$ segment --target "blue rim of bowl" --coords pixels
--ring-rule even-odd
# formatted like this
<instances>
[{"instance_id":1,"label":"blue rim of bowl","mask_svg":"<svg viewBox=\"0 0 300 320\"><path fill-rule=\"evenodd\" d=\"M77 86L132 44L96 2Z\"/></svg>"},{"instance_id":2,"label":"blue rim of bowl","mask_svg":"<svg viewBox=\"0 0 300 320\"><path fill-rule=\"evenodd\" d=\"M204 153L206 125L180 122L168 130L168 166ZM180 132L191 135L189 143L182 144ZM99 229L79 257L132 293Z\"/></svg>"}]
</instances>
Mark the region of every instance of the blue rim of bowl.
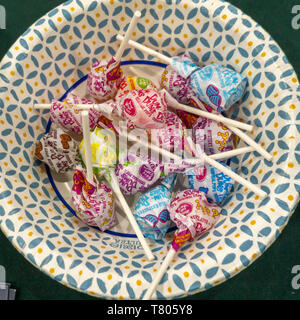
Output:
<instances>
[{"instance_id":1,"label":"blue rim of bowl","mask_svg":"<svg viewBox=\"0 0 300 320\"><path fill-rule=\"evenodd\" d=\"M56 186L55 182L53 178L49 167L46 164L46 170L48 178L55 192L60 200L66 207L74 216L77 216L75 211L64 198L62 194L61 194ZM122 61L121 64L122 66L129 65L148 65L157 66L163 68L164 68L168 65L165 64L153 61L143 60L132 60L130 61ZM81 78L70 87L59 100L60 101L64 100L70 92L71 92L75 89L81 84L88 79L88 75L85 75L85 76ZM138 237L134 234L127 234L109 230L104 231L104 232L111 235L124 237L129 238L136 238ZM49 133L52 123L50 119L49 118L48 125L47 123L45 134ZM172 227L167 231L168 233L173 231L177 228L176 227Z\"/></svg>"}]
</instances>

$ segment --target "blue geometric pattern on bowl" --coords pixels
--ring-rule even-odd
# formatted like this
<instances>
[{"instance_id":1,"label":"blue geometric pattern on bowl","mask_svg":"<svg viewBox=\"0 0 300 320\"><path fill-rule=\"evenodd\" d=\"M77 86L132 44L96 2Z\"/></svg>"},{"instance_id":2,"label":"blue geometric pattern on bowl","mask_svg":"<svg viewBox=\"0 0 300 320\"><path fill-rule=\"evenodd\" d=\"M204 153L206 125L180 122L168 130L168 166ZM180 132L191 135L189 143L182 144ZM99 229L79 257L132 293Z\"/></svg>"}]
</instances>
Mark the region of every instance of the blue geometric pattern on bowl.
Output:
<instances>
[{"instance_id":1,"label":"blue geometric pattern on bowl","mask_svg":"<svg viewBox=\"0 0 300 320\"><path fill-rule=\"evenodd\" d=\"M187 51L199 65L219 63L242 73L248 78L249 84L240 106L231 108L229 116L255 125L252 137L274 155L274 162L268 162L255 152L246 154L231 161L242 175L270 194L264 201L238 184L224 206L224 213L213 230L205 234L198 240L183 247L157 289L155 299L179 298L205 290L230 278L251 264L275 241L288 222L299 201L300 179L299 169L300 161L300 115L296 107L300 99L300 90L297 77L287 58L273 39L254 21L232 5L221 1L116 1L71 0L56 8L40 19L21 36L7 53L0 65L0 132L0 224L2 230L20 253L34 265L54 279L74 289L96 296L112 299L141 299L166 253L171 239L151 243L155 261L147 261L137 240L102 233L81 223L61 202L51 185L44 167L32 159L35 143L45 132L49 117L48 111L33 111L33 103L46 103L56 97L60 97L77 81L88 73L90 65L97 59L104 59L116 53L117 45L116 34L122 32L135 11L140 10L143 14L131 38L172 57ZM134 59L155 60L139 51L129 48L124 52L124 60Z\"/></svg>"}]
</instances>

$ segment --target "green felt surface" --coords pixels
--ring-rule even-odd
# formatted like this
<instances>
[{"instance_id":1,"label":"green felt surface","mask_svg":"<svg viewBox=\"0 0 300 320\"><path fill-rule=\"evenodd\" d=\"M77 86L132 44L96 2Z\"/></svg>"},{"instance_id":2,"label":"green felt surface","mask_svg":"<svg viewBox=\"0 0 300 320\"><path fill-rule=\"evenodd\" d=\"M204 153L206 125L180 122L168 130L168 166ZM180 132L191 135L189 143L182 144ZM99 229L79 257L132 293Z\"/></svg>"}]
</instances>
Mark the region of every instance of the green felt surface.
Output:
<instances>
[{"instance_id":1,"label":"green felt surface","mask_svg":"<svg viewBox=\"0 0 300 320\"><path fill-rule=\"evenodd\" d=\"M293 277L292 270L293 266L300 265L300 205L298 207L285 229L273 245L260 257L246 269L231 279L208 290L190 297L188 299L252 299L287 300L300 299L300 289L293 289L292 284ZM0 230L0 264L6 268L6 281L11 283L13 288L17 289L16 299L24 300L71 299L96 299L87 295L68 288L53 280L33 266L14 248ZM300 0L232 0L231 3L241 9L255 20L268 31L281 47L289 59L297 73L300 77L300 30L294 30L291 25L292 15L292 6L300 4ZM25 30L34 22L49 11L63 2L62 0L53 0L49 1L39 0L0 0L0 5L5 5L7 17L7 30L0 30L0 60L10 47Z\"/></svg>"}]
</instances>

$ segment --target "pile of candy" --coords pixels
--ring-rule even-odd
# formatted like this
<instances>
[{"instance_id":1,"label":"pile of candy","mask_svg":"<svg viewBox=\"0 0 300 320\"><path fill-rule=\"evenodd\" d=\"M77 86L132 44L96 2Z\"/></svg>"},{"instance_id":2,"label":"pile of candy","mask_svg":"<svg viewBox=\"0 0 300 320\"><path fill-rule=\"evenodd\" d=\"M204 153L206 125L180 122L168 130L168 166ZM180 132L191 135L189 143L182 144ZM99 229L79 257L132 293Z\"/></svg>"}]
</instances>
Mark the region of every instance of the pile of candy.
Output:
<instances>
[{"instance_id":1,"label":"pile of candy","mask_svg":"<svg viewBox=\"0 0 300 320\"><path fill-rule=\"evenodd\" d=\"M49 105L36 105L35 108L49 108L51 120L56 126L37 143L35 156L57 173L74 172L73 179L72 197L77 216L85 223L98 228L102 231L110 229L117 224L115 206L117 197L141 243L149 260L154 258L145 239L161 240L172 226L176 229L171 248L159 274L144 298L150 298L175 253L186 241L192 241L212 227L220 214L222 204L230 194L235 181L242 184L263 197L267 196L264 191L242 178L229 165L231 156L255 150L268 160L272 157L240 129L251 130L252 126L227 118L221 114L242 98L248 79L233 70L217 64L210 65L200 68L186 55L169 58L128 39L141 13L136 12L124 37L117 35L122 42L116 56L107 61L99 61L92 66L87 82L87 97L80 97L71 93L62 101L54 101ZM167 67L163 70L160 81L161 87L156 87L149 79L127 76L122 69L121 60L123 52L127 45L138 48L167 62ZM119 142L124 137L135 141L145 148L145 152L137 152L131 148L124 149ZM124 195L139 195L132 210L128 205ZM135 128L143 129L147 140L140 140L133 133ZM250 147L235 149L235 143L238 138L245 141ZM121 119L126 125L126 134L121 124ZM166 156L168 160L162 162L162 156Z\"/></svg>"}]
</instances>

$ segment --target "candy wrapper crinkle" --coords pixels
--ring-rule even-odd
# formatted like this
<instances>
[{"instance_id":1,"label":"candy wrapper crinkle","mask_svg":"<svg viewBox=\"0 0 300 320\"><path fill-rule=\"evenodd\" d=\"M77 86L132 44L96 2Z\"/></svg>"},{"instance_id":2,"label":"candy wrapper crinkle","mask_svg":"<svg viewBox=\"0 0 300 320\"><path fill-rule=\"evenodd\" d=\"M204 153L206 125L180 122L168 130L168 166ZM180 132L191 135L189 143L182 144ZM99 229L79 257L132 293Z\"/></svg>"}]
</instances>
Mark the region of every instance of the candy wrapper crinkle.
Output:
<instances>
[{"instance_id":1,"label":"candy wrapper crinkle","mask_svg":"<svg viewBox=\"0 0 300 320\"><path fill-rule=\"evenodd\" d=\"M77 95L70 93L62 102L54 100L51 105L50 110L50 118L52 122L62 127L66 130L68 130L80 135L82 135L82 123L81 114L80 110L76 110L75 104L94 104L94 102L88 99L79 97ZM89 110L90 129L93 130L97 124L97 123L102 115L102 113L98 111L93 108Z\"/></svg>"},{"instance_id":2,"label":"candy wrapper crinkle","mask_svg":"<svg viewBox=\"0 0 300 320\"><path fill-rule=\"evenodd\" d=\"M124 194L128 195L144 191L158 181L160 177L163 170L163 166L159 162L158 160L150 158L148 155L137 155L134 153L129 152L128 154L122 153L119 157L119 162L117 166L116 175L118 179L121 188Z\"/></svg>"},{"instance_id":3,"label":"candy wrapper crinkle","mask_svg":"<svg viewBox=\"0 0 300 320\"><path fill-rule=\"evenodd\" d=\"M156 86L148 79L143 77L135 76L124 76L120 85L119 89L115 98L117 101L128 94L130 91L135 90L147 89L152 90L157 90Z\"/></svg>"},{"instance_id":4,"label":"candy wrapper crinkle","mask_svg":"<svg viewBox=\"0 0 300 320\"><path fill-rule=\"evenodd\" d=\"M208 201L205 194L198 190L192 190L189 189L178 192L170 202L168 206L168 211L169 211L171 220L177 225L177 229L173 238L172 246L175 251L178 251L182 245L184 245L187 241L191 241L210 229L215 223L221 212L221 208L217 205Z\"/></svg>"},{"instance_id":5,"label":"candy wrapper crinkle","mask_svg":"<svg viewBox=\"0 0 300 320\"><path fill-rule=\"evenodd\" d=\"M195 64L186 56L182 56L172 59L172 66L180 75L188 80L190 85L198 97L200 99L205 102L218 112L228 110L231 106L242 98L247 84L247 77L233 70L218 64L211 64L201 68Z\"/></svg>"},{"instance_id":6,"label":"candy wrapper crinkle","mask_svg":"<svg viewBox=\"0 0 300 320\"><path fill-rule=\"evenodd\" d=\"M91 96L96 99L101 103L111 99L114 99L116 95L121 83L123 78L123 74L120 62L117 62L113 57L108 61L104 60L95 62L92 66L88 76L87 85L88 91Z\"/></svg>"},{"instance_id":7,"label":"candy wrapper crinkle","mask_svg":"<svg viewBox=\"0 0 300 320\"><path fill-rule=\"evenodd\" d=\"M60 128L59 128L44 135L37 144L35 151L35 156L41 161L45 163L53 170L58 173L64 173L75 168L80 161L79 154L78 144L71 136L66 133Z\"/></svg>"},{"instance_id":8,"label":"candy wrapper crinkle","mask_svg":"<svg viewBox=\"0 0 300 320\"><path fill-rule=\"evenodd\" d=\"M207 197L211 202L214 202L220 205L224 202L229 195L231 191L234 184L234 180L225 174L221 172L217 169L213 167L208 164L204 164L187 170L183 177L183 186L190 189L202 191ZM222 163L223 166L228 167L226 164Z\"/></svg>"},{"instance_id":9,"label":"candy wrapper crinkle","mask_svg":"<svg viewBox=\"0 0 300 320\"><path fill-rule=\"evenodd\" d=\"M234 149L234 142L233 138L234 136L230 129L229 129L221 123L205 118L200 117L193 123L192 129L193 141L198 145L200 145L201 149L208 155L210 155L222 152L229 151Z\"/></svg>"},{"instance_id":10,"label":"candy wrapper crinkle","mask_svg":"<svg viewBox=\"0 0 300 320\"><path fill-rule=\"evenodd\" d=\"M76 211L76 215L85 223L90 226L98 227L102 231L112 228L116 224L115 207L114 199L112 191L107 185L94 179L93 183L87 181L85 170L80 166L78 166L75 171L73 178L72 198Z\"/></svg>"},{"instance_id":11,"label":"candy wrapper crinkle","mask_svg":"<svg viewBox=\"0 0 300 320\"><path fill-rule=\"evenodd\" d=\"M156 186L149 190L139 197L134 209L134 214L135 218L141 229L145 237L150 238L154 240L159 240L163 238L168 230L172 224L169 213L167 207L172 195L172 190L176 183L177 179L177 174L174 174L167 177L161 181L159 185Z\"/></svg>"}]
</instances>

